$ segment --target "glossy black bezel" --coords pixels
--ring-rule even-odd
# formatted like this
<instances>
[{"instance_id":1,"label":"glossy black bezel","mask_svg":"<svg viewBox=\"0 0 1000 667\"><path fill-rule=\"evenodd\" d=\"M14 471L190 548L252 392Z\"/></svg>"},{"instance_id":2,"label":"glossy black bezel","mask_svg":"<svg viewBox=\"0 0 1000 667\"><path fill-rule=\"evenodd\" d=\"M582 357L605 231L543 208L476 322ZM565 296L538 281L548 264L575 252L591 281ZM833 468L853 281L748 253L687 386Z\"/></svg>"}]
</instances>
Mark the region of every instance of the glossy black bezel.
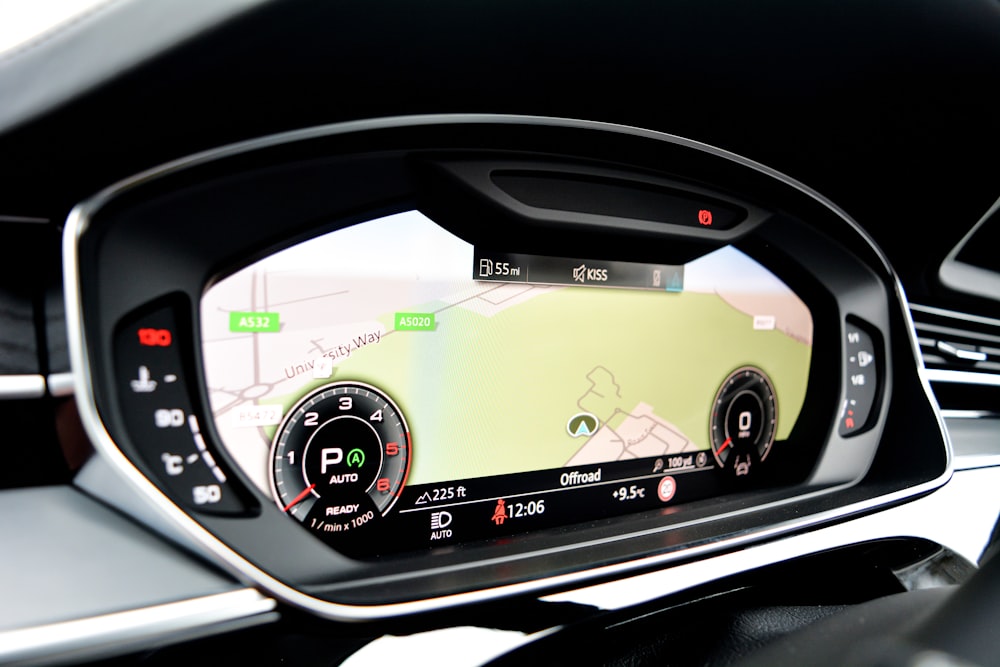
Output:
<instances>
[{"instance_id":1,"label":"glossy black bezel","mask_svg":"<svg viewBox=\"0 0 1000 667\"><path fill-rule=\"evenodd\" d=\"M93 411L84 418L103 450L143 492L167 502L154 488L125 470L134 447L114 416L117 404L107 350L118 319L151 300L179 290L195 303L211 280L272 251L333 228L422 202L421 176L407 167L412 161L472 150L479 156L520 150L517 158L593 162L713 188L723 198L740 191L782 209L739 241L797 258L798 271L813 275L822 300L834 305L822 323L834 352L847 314L859 318L886 337L886 389L923 397L904 419L893 418L892 401L882 404L871 431L853 439L854 465L843 471L802 458L808 485L778 485L693 504L680 514L655 512L594 522L571 530L546 530L493 544L468 545L445 553L407 554L369 564L342 557L306 535L269 503L251 520L180 514L165 505L165 510L222 563L290 602L337 619L384 617L567 584L660 565L712 549L733 548L779 532L833 520L932 488L947 476L948 456L942 438L923 438L930 455L890 469L882 467L883 451L874 449L886 428L899 436L910 430L940 433L940 424L912 358L913 347L893 277L875 249L840 213L797 184L735 156L664 135L573 121L476 117L364 124L296 135L206 156L134 181L78 209L67 234L73 285L71 304L82 315L77 359L93 379ZM820 418L792 436L824 457L850 462L842 442L831 431L833 415L826 401L813 402L812 387L832 397L840 392L837 356L813 366L826 382L810 383L810 408ZM608 221L579 229L565 249L573 257L603 238L608 257L624 258L623 247L643 238L643 257L663 249L649 241L670 231ZM566 221L538 224L511 218L510 233L534 229L539 251L565 237ZM145 263L133 251L157 243L164 251ZM199 353L197 312L192 312L195 366ZM147 279L121 286L141 266ZM479 222L496 232L498 220L490 216ZM207 405L203 384L195 400ZM680 245L712 242L687 238Z\"/></svg>"}]
</instances>

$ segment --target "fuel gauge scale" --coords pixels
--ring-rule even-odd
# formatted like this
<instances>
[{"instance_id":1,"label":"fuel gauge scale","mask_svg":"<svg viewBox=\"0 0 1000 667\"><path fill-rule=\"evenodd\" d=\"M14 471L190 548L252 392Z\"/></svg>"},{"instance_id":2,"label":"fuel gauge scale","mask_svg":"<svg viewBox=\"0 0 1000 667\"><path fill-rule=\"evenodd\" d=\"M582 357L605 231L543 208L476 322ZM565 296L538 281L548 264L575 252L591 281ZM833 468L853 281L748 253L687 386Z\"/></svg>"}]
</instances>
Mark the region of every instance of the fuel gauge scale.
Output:
<instances>
[{"instance_id":1,"label":"fuel gauge scale","mask_svg":"<svg viewBox=\"0 0 1000 667\"><path fill-rule=\"evenodd\" d=\"M771 381L764 372L757 368L746 366L733 371L721 385L714 400L710 421L710 440L714 457L719 467L735 477L744 477L751 474L755 466L767 458L775 439L777 416L775 391Z\"/></svg>"}]
</instances>

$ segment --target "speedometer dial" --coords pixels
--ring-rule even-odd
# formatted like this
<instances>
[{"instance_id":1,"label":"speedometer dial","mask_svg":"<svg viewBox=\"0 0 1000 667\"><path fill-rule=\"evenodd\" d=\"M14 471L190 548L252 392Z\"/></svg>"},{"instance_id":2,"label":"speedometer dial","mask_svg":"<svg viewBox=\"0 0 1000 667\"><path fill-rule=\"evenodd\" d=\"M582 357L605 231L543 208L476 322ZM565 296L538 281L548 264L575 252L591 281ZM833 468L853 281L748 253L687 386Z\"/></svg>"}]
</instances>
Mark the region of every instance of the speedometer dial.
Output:
<instances>
[{"instance_id":1,"label":"speedometer dial","mask_svg":"<svg viewBox=\"0 0 1000 667\"><path fill-rule=\"evenodd\" d=\"M390 512L405 484L410 462L410 436L403 414L391 399L375 387L357 382L338 382L318 389L299 401L288 414L276 433L271 452L271 480L273 496L279 508L323 536L346 532Z\"/></svg>"},{"instance_id":2,"label":"speedometer dial","mask_svg":"<svg viewBox=\"0 0 1000 667\"><path fill-rule=\"evenodd\" d=\"M710 436L714 456L718 465L738 477L748 476L756 464L767 458L775 438L777 418L775 391L771 381L763 371L752 367L743 367L731 373L722 384L716 395L711 415Z\"/></svg>"}]
</instances>

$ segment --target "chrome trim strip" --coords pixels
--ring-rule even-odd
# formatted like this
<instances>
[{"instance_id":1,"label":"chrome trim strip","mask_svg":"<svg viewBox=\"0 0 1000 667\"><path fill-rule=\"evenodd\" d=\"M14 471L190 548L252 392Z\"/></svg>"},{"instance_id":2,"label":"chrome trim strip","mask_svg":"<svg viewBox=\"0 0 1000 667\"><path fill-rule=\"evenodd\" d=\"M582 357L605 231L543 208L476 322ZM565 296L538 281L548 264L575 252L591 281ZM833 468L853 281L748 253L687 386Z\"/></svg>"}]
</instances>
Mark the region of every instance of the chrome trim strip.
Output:
<instances>
[{"instance_id":1,"label":"chrome trim strip","mask_svg":"<svg viewBox=\"0 0 1000 667\"><path fill-rule=\"evenodd\" d=\"M924 345L934 346L938 340L946 338L975 338L977 342L1000 343L1000 336L963 327L961 328L956 324L949 323L945 325L933 324L922 320L916 326L920 335L919 338Z\"/></svg>"},{"instance_id":2,"label":"chrome trim strip","mask_svg":"<svg viewBox=\"0 0 1000 667\"><path fill-rule=\"evenodd\" d=\"M23 223L32 224L46 224L51 221L47 218L28 216L0 215L0 223L12 223L19 224Z\"/></svg>"},{"instance_id":3,"label":"chrome trim strip","mask_svg":"<svg viewBox=\"0 0 1000 667\"><path fill-rule=\"evenodd\" d=\"M252 581L282 601L329 619L354 621L380 619L572 585L597 577L617 576L641 568L652 568L729 549L735 549L906 500L942 486L952 475L952 455L950 442L919 359L919 349L903 289L898 277L875 242L849 215L829 200L798 181L741 156L702 143L651 130L592 121L525 116L475 114L395 117L355 121L283 133L199 153L141 173L111 186L76 207L69 213L63 238L64 278L69 348L76 381L76 396L82 422L100 454L170 521L184 531L225 569L242 579ZM116 195L155 178L213 160L275 145L369 130L449 124L496 124L537 125L607 131L671 143L715 155L763 173L818 201L856 231L873 249L887 276L891 277L905 322L917 373L930 406L934 409L946 451L946 467L941 476L921 485L836 509L795 519L764 529L674 552L531 581L429 599L381 605L359 606L328 602L307 595L271 577L232 550L187 515L146 479L117 448L101 421L93 395L81 304L77 245L93 214ZM850 486L845 484L796 497L798 501Z\"/></svg>"},{"instance_id":4,"label":"chrome trim strip","mask_svg":"<svg viewBox=\"0 0 1000 667\"><path fill-rule=\"evenodd\" d=\"M949 318L979 323L1000 328L1000 320L992 318L934 307L911 303L909 306L912 311Z\"/></svg>"},{"instance_id":5,"label":"chrome trim strip","mask_svg":"<svg viewBox=\"0 0 1000 667\"><path fill-rule=\"evenodd\" d=\"M73 373L68 372L64 373L53 373L48 376L47 381L48 393L54 397L63 397L73 395L75 379Z\"/></svg>"},{"instance_id":6,"label":"chrome trim strip","mask_svg":"<svg viewBox=\"0 0 1000 667\"><path fill-rule=\"evenodd\" d=\"M147 647L154 642L177 641L226 629L262 624L278 620L275 601L250 588L230 592L104 615L0 632L0 664L43 661L47 663L64 660L76 662L86 658L108 657Z\"/></svg>"},{"instance_id":7,"label":"chrome trim strip","mask_svg":"<svg viewBox=\"0 0 1000 667\"><path fill-rule=\"evenodd\" d=\"M440 628L401 636L384 635L365 645L341 663L339 667L366 667L398 664L412 661L415 656L428 656L423 662L430 664L449 665L453 667L486 665L510 652L554 634L561 630L563 626L555 626L529 634L520 631L462 625ZM448 647L460 649L448 659L444 655ZM433 662L429 656L435 656Z\"/></svg>"},{"instance_id":8,"label":"chrome trim strip","mask_svg":"<svg viewBox=\"0 0 1000 667\"><path fill-rule=\"evenodd\" d=\"M942 352L955 358L970 361L980 362L988 360L988 355L984 352L968 350L958 348L951 344L939 340L936 344L937 349Z\"/></svg>"},{"instance_id":9,"label":"chrome trim strip","mask_svg":"<svg viewBox=\"0 0 1000 667\"><path fill-rule=\"evenodd\" d=\"M955 471L966 470L970 470L1000 466L1000 454L980 454L976 455L964 455L956 456L955 461Z\"/></svg>"},{"instance_id":10,"label":"chrome trim strip","mask_svg":"<svg viewBox=\"0 0 1000 667\"><path fill-rule=\"evenodd\" d=\"M0 375L0 400L33 399L45 396L46 390L45 378L41 375L33 374L25 374L23 375Z\"/></svg>"},{"instance_id":11,"label":"chrome trim strip","mask_svg":"<svg viewBox=\"0 0 1000 667\"><path fill-rule=\"evenodd\" d=\"M932 382L955 383L990 386L1000 386L1000 374L981 373L969 371L960 371L944 369L925 369L926 377Z\"/></svg>"},{"instance_id":12,"label":"chrome trim strip","mask_svg":"<svg viewBox=\"0 0 1000 667\"><path fill-rule=\"evenodd\" d=\"M945 420L952 419L966 419L995 418L1000 417L1000 413L986 410L971 410L949 409L943 409L939 412Z\"/></svg>"}]
</instances>

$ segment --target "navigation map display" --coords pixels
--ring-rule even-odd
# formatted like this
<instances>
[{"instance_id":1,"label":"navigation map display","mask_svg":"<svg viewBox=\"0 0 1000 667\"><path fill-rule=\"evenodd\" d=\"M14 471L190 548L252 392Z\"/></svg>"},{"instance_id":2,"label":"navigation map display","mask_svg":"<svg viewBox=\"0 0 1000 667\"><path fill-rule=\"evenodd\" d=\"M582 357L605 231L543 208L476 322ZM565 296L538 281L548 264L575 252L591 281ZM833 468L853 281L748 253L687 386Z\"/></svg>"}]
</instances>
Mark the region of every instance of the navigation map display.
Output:
<instances>
[{"instance_id":1,"label":"navigation map display","mask_svg":"<svg viewBox=\"0 0 1000 667\"><path fill-rule=\"evenodd\" d=\"M670 504L720 492L727 480L749 475L766 463L773 443L787 438L804 404L812 349L813 322L806 304L770 271L733 247L725 247L682 266L517 254L471 245L414 210L344 228L276 253L217 282L205 292L200 309L205 378L216 428L226 449L252 482L285 512L340 550L365 554L461 541Z\"/></svg>"}]
</instances>

